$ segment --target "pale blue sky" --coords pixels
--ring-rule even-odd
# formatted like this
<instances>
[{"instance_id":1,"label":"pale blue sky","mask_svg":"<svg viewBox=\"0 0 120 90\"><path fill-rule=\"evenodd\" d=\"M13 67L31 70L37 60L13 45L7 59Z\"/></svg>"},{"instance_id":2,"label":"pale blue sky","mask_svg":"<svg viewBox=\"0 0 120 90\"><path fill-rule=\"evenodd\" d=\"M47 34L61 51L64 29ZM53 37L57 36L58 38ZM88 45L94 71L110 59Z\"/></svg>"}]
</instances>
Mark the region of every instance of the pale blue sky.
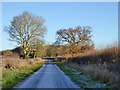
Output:
<instances>
[{"instance_id":1,"label":"pale blue sky","mask_svg":"<svg viewBox=\"0 0 120 90\"><path fill-rule=\"evenodd\" d=\"M83 2L85 3L80 2L72 3L74 2L68 3L70 2L58 3L47 2L47 3L38 2L32 3L34 2L28 3L29 2L24 3L20 2L21 3L16 3L10 2L8 3L2 3L2 27L10 25L10 21L14 18L13 17L20 14L24 11L28 11L33 14L41 16L46 20L45 24L48 30L45 39L46 41L51 43L55 41L55 39L56 31L60 29L66 29L70 27L85 26L87 25L92 27L93 29L93 36L92 38L95 44L95 47L99 47L100 45L105 46L112 43L117 41L118 39L118 3L116 2L93 2ZM0 50L11 49L16 47L17 46L6 39L9 38L8 34L4 32L2 32L2 48L0 48Z\"/></svg>"}]
</instances>

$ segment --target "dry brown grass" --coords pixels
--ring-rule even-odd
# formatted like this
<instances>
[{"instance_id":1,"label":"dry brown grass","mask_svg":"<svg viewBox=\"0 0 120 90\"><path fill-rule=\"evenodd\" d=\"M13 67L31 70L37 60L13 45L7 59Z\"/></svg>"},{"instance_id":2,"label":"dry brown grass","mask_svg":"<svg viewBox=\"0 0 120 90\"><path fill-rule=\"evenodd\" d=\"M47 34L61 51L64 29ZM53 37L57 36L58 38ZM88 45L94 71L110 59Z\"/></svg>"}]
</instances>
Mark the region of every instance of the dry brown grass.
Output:
<instances>
[{"instance_id":1,"label":"dry brown grass","mask_svg":"<svg viewBox=\"0 0 120 90\"><path fill-rule=\"evenodd\" d=\"M105 82L103 83L107 83L109 82L108 86L113 85L115 85L115 87L118 87L118 84L120 87L119 81L120 81L119 77L120 79L120 46L118 49L117 45L112 45L114 46L109 46L106 48L99 50L90 51L83 54L78 55L78 56L73 58L69 58L67 63L65 64L69 65L69 66L81 71L82 72L86 74L89 74L93 76L95 80L99 80Z\"/></svg>"},{"instance_id":2,"label":"dry brown grass","mask_svg":"<svg viewBox=\"0 0 120 90\"><path fill-rule=\"evenodd\" d=\"M117 86L120 85L119 82L120 74L118 72L110 71L109 71L108 67L110 66L103 64L104 65L99 65L99 66L95 64L84 65L84 64L79 65L75 63L68 63L67 65L78 70L79 71L83 72L84 74L88 74L92 76L94 79L95 80L100 81L104 83L108 83L108 86L115 85L115 87L119 87Z\"/></svg>"},{"instance_id":3,"label":"dry brown grass","mask_svg":"<svg viewBox=\"0 0 120 90\"><path fill-rule=\"evenodd\" d=\"M1 68L4 69L10 69L19 68L17 69L23 68L31 64L41 63L43 61L39 58L40 59L22 59L14 57L2 57L2 64Z\"/></svg>"}]
</instances>

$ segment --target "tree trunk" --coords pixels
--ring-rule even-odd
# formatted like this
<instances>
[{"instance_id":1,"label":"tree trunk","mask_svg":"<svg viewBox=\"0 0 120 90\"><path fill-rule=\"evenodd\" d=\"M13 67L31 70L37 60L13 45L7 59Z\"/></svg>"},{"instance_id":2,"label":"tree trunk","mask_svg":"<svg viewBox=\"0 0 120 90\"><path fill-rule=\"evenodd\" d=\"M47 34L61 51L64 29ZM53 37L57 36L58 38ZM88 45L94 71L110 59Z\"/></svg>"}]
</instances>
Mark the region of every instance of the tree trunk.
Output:
<instances>
[{"instance_id":1,"label":"tree trunk","mask_svg":"<svg viewBox=\"0 0 120 90\"><path fill-rule=\"evenodd\" d=\"M23 54L24 54L23 58L27 57L26 56L26 51L23 47Z\"/></svg>"}]
</instances>

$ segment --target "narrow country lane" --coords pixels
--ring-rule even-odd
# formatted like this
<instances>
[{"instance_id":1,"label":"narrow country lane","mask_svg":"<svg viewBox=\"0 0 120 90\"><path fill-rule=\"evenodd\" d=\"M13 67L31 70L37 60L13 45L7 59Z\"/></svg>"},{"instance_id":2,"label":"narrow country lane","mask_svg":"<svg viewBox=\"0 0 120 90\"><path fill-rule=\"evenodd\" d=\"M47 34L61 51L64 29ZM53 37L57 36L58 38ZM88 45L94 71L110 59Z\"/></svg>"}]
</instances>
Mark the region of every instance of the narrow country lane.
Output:
<instances>
[{"instance_id":1,"label":"narrow country lane","mask_svg":"<svg viewBox=\"0 0 120 90\"><path fill-rule=\"evenodd\" d=\"M65 75L63 71L61 71L59 67L55 64L44 64L40 69L33 74L27 78L22 82L15 86L14 88L79 88L78 86L73 83L69 77Z\"/></svg>"}]
</instances>

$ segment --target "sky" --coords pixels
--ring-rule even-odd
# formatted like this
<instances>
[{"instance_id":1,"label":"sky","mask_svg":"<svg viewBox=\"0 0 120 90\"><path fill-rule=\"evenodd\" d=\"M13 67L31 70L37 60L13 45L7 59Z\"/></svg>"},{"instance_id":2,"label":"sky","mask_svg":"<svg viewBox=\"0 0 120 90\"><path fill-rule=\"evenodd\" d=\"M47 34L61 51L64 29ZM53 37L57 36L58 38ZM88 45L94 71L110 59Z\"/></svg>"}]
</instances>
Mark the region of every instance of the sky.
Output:
<instances>
[{"instance_id":1,"label":"sky","mask_svg":"<svg viewBox=\"0 0 120 90\"><path fill-rule=\"evenodd\" d=\"M51 43L55 41L56 33L58 30L63 29L74 28L78 26L91 26L92 28L92 32L93 36L92 39L94 43L96 48L100 47L101 46L106 46L113 43L118 41L118 3L116 2L3 2L2 5L2 46L0 49L1 50L12 49L18 46L13 42L11 42L7 39L9 39L9 35L5 32L4 31L4 26L8 26L10 25L10 21L12 21L14 16L18 16L18 15L23 13L23 11L27 11L36 15L41 16L46 20L45 23L46 28L47 26L47 32L45 36L45 39L47 43Z\"/></svg>"}]
</instances>

